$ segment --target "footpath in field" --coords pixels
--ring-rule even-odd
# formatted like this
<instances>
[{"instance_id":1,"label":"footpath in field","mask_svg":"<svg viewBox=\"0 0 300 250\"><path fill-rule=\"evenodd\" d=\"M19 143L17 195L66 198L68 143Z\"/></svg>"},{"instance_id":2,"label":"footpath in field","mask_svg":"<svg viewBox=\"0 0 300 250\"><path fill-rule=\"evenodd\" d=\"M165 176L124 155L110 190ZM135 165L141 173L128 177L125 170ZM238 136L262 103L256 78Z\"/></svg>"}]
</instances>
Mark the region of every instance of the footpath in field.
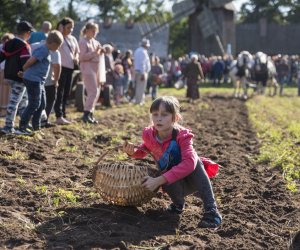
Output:
<instances>
[{"instance_id":1,"label":"footpath in field","mask_svg":"<svg viewBox=\"0 0 300 250\"><path fill-rule=\"evenodd\" d=\"M74 131L71 127L57 127L49 129L41 139L7 138L1 136L0 151L2 156L8 156L15 152L21 152L18 157L0 157L1 178L0 187L0 248L31 249L89 249L93 248L108 249L245 249L287 249L291 236L300 229L300 212L296 197L291 195L287 190L278 170L271 170L263 165L256 165L253 159L259 152L259 143L249 123L245 102L229 97L208 95L193 105L182 100L184 125L190 127L195 134L194 144L199 155L209 157L222 165L218 176L213 181L214 190L223 218L222 227L215 231L198 228L198 224L202 216L202 202L194 196L188 196L186 209L181 216L170 215L162 209L171 202L165 195L161 194L150 202L138 208L128 207L119 207L106 204L94 194L91 178L92 164L87 164L84 159L94 156L109 146L114 135L108 132L100 133L107 127L122 130L126 127L129 136L140 136L142 127L147 124L148 115L143 114L119 112L116 116L113 111L105 117L97 127L98 135L87 141L81 138L78 131ZM61 152L57 150L62 143L66 144ZM153 165L150 160L142 162L149 165ZM76 198L75 193L77 197L76 202L65 202Z\"/></svg>"}]
</instances>

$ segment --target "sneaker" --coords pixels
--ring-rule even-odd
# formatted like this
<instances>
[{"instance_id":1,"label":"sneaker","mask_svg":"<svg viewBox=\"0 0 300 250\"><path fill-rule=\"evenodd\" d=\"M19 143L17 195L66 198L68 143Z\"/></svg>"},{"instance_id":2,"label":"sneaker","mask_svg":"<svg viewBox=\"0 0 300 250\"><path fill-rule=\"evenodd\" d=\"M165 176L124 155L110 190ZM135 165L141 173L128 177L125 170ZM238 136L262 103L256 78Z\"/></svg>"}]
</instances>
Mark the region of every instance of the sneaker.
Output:
<instances>
[{"instance_id":1,"label":"sneaker","mask_svg":"<svg viewBox=\"0 0 300 250\"><path fill-rule=\"evenodd\" d=\"M14 128L6 127L6 126L1 129L1 133L6 134L4 135L14 134L15 133L15 129Z\"/></svg>"},{"instance_id":2,"label":"sneaker","mask_svg":"<svg viewBox=\"0 0 300 250\"><path fill-rule=\"evenodd\" d=\"M210 210L205 212L201 221L199 224L199 227L204 228L217 228L221 225L222 221L222 216L220 214L217 209L212 209Z\"/></svg>"},{"instance_id":3,"label":"sneaker","mask_svg":"<svg viewBox=\"0 0 300 250\"><path fill-rule=\"evenodd\" d=\"M93 117L93 113L90 113L90 117L92 121L93 124L98 124L99 123L98 120L97 120Z\"/></svg>"},{"instance_id":4,"label":"sneaker","mask_svg":"<svg viewBox=\"0 0 300 250\"><path fill-rule=\"evenodd\" d=\"M184 209L184 205L179 205L181 204L177 205L176 205L173 203L172 202L166 210L170 213L176 214L180 214L182 213Z\"/></svg>"},{"instance_id":5,"label":"sneaker","mask_svg":"<svg viewBox=\"0 0 300 250\"><path fill-rule=\"evenodd\" d=\"M23 129L25 128L20 128L16 130L15 129L15 134L17 135L21 135L30 136L34 134L32 131L27 128Z\"/></svg>"},{"instance_id":6,"label":"sneaker","mask_svg":"<svg viewBox=\"0 0 300 250\"><path fill-rule=\"evenodd\" d=\"M57 118L56 123L58 125L68 125L72 123L66 119L62 117L58 117L60 118Z\"/></svg>"}]
</instances>

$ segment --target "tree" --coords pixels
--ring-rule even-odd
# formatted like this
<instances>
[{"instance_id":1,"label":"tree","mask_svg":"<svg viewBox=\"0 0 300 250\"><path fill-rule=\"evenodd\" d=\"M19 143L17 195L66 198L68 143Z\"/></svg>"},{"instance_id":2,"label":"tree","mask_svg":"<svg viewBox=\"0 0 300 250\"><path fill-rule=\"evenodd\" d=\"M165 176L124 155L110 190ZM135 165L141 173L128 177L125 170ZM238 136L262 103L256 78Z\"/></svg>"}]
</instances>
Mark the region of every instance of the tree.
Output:
<instances>
[{"instance_id":1,"label":"tree","mask_svg":"<svg viewBox=\"0 0 300 250\"><path fill-rule=\"evenodd\" d=\"M296 1L292 1L292 4L290 9L288 10L286 20L287 18L287 22L292 23L300 23L300 1L298 0L294 0Z\"/></svg>"},{"instance_id":2,"label":"tree","mask_svg":"<svg viewBox=\"0 0 300 250\"><path fill-rule=\"evenodd\" d=\"M170 26L169 45L169 49L175 59L187 53L188 49L188 17L182 19L178 22L174 23Z\"/></svg>"},{"instance_id":3,"label":"tree","mask_svg":"<svg viewBox=\"0 0 300 250\"><path fill-rule=\"evenodd\" d=\"M142 1L126 0L87 0L87 4L92 4L98 6L99 10L99 16L103 21L107 17L113 17L113 19L118 20L124 21L128 19L128 18L132 18L135 22L142 21L149 21L154 18L154 16L160 15L165 12L162 6L164 2L163 0L146 0Z\"/></svg>"},{"instance_id":4,"label":"tree","mask_svg":"<svg viewBox=\"0 0 300 250\"><path fill-rule=\"evenodd\" d=\"M6 10L0 12L0 29L2 33L9 32L14 32L17 22L21 20L26 20L32 23L35 28L40 27L43 21L48 20L52 22L56 20L55 16L51 13L49 9L49 5L47 0L25 0L27 1L17 0L13 1L9 0L0 0L1 10Z\"/></svg>"},{"instance_id":5,"label":"tree","mask_svg":"<svg viewBox=\"0 0 300 250\"><path fill-rule=\"evenodd\" d=\"M99 9L100 12L99 17L103 19L104 19L109 16L112 16L117 17L119 13L119 9L122 8L123 4L123 1L121 0L90 0L86 1L90 4L92 4L96 5Z\"/></svg>"},{"instance_id":6,"label":"tree","mask_svg":"<svg viewBox=\"0 0 300 250\"><path fill-rule=\"evenodd\" d=\"M290 8L293 0L249 0L248 2L243 4L241 8L240 15L240 22L245 23L253 23L257 22L260 18L266 18L267 22L284 23L286 22L286 16L284 10L286 8Z\"/></svg>"},{"instance_id":7,"label":"tree","mask_svg":"<svg viewBox=\"0 0 300 250\"><path fill-rule=\"evenodd\" d=\"M77 13L77 9L80 9L80 5L81 3L85 4L85 1L75 0L62 1L60 0L52 0L52 4L57 7L59 7L59 10L57 14L56 15L56 19L59 20L60 20L65 17L69 17L73 19L74 21L78 21L80 20L80 16L78 12Z\"/></svg>"}]
</instances>

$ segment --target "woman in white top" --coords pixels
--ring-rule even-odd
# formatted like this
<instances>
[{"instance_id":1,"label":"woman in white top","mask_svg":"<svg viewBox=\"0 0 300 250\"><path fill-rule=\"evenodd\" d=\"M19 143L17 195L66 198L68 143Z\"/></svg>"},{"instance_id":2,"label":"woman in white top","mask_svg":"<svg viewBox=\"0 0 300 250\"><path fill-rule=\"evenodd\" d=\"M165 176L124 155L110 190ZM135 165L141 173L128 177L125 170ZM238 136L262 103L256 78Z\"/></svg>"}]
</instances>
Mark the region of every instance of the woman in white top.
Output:
<instances>
[{"instance_id":1,"label":"woman in white top","mask_svg":"<svg viewBox=\"0 0 300 250\"><path fill-rule=\"evenodd\" d=\"M75 37L71 35L74 27L74 22L71 18L65 17L58 23L57 28L63 35L64 41L62 45L59 50L61 57L61 73L59 81L59 85L57 91L57 97L54 108L57 120L55 122L60 125L71 123L66 118L66 105L70 92L72 80L72 75L75 67L78 67L79 59L79 46L77 41Z\"/></svg>"}]
</instances>

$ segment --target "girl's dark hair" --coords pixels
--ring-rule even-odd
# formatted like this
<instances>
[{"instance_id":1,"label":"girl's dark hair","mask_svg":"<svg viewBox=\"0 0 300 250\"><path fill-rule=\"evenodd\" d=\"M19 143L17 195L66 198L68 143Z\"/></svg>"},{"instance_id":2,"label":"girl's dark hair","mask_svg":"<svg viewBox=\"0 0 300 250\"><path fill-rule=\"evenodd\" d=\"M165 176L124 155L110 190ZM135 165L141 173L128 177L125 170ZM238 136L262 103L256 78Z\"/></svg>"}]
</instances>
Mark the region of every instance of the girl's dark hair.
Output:
<instances>
[{"instance_id":1,"label":"girl's dark hair","mask_svg":"<svg viewBox=\"0 0 300 250\"><path fill-rule=\"evenodd\" d=\"M58 22L56 29L59 30L59 27L60 25L65 26L71 23L74 24L73 18L72 20L70 17L64 17L63 19Z\"/></svg>"},{"instance_id":2,"label":"girl's dark hair","mask_svg":"<svg viewBox=\"0 0 300 250\"><path fill-rule=\"evenodd\" d=\"M152 113L159 110L159 106L163 103L165 107L167 112L171 113L173 116L174 119L176 115L180 118L181 118L180 111L180 106L179 102L176 97L170 96L165 96L155 99L151 105L150 109L150 113Z\"/></svg>"}]
</instances>

